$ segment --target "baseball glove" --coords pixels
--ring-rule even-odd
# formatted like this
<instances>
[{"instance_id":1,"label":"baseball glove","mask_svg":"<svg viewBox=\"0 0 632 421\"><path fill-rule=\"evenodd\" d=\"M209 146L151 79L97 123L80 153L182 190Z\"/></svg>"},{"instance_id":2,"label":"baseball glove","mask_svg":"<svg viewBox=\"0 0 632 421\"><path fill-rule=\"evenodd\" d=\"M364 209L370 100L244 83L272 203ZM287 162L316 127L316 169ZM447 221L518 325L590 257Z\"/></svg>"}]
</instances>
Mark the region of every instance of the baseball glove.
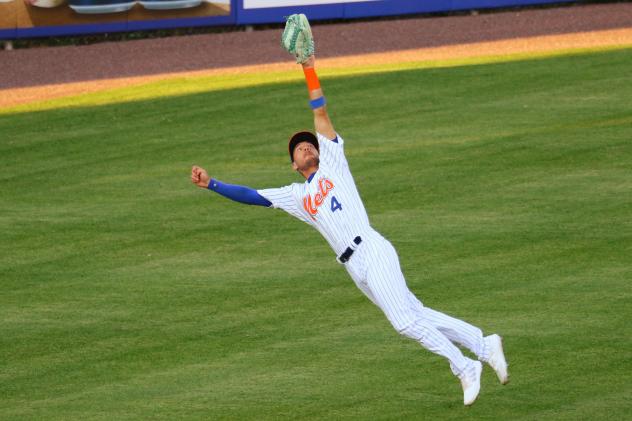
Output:
<instances>
[{"instance_id":1,"label":"baseball glove","mask_svg":"<svg viewBox=\"0 0 632 421\"><path fill-rule=\"evenodd\" d=\"M315 53L314 42L309 22L304 14L294 14L286 18L285 28L281 40L281 44L283 48L296 58L297 63L301 64L307 61L310 56Z\"/></svg>"}]
</instances>

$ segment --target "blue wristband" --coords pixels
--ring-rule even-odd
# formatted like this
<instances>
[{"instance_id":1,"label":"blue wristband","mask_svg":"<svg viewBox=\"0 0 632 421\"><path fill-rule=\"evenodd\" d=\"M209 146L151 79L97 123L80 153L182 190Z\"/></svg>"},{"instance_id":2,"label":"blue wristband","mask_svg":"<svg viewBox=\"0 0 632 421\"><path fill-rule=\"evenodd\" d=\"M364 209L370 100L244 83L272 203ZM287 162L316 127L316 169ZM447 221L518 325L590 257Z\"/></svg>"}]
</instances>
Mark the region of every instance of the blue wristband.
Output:
<instances>
[{"instance_id":1,"label":"blue wristband","mask_svg":"<svg viewBox=\"0 0 632 421\"><path fill-rule=\"evenodd\" d=\"M322 107L326 104L326 101L324 96L322 96L318 98L310 101L310 105L312 109L316 109Z\"/></svg>"}]
</instances>

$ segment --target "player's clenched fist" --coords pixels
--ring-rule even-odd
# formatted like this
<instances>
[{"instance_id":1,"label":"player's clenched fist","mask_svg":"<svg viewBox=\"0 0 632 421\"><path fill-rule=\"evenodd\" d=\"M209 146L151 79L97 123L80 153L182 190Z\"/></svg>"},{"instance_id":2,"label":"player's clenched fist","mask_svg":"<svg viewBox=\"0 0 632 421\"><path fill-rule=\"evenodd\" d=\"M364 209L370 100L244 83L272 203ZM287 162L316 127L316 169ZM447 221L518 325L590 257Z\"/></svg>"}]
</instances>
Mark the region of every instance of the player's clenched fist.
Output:
<instances>
[{"instance_id":1,"label":"player's clenched fist","mask_svg":"<svg viewBox=\"0 0 632 421\"><path fill-rule=\"evenodd\" d=\"M191 179L193 183L200 187L205 188L209 185L210 178L206 170L200 167L193 165L191 173Z\"/></svg>"}]
</instances>

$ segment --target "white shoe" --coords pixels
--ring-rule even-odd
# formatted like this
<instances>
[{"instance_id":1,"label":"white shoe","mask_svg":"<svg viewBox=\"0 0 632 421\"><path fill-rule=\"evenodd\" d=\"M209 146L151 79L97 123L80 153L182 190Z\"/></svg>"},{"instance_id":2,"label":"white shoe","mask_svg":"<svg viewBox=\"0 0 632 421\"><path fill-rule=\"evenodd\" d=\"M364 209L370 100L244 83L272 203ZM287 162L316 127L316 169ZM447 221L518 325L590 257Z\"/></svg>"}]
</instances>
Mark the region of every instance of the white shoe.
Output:
<instances>
[{"instance_id":1,"label":"white shoe","mask_svg":"<svg viewBox=\"0 0 632 421\"><path fill-rule=\"evenodd\" d=\"M479 394L481 385L480 384L482 369L482 364L478 361L473 361L474 367L466 374L461 378L461 382L463 390L464 396L464 405L468 406L474 403Z\"/></svg>"},{"instance_id":2,"label":"white shoe","mask_svg":"<svg viewBox=\"0 0 632 421\"><path fill-rule=\"evenodd\" d=\"M505 358L503 350L502 339L498 334L494 334L485 338L488 342L490 349L490 355L487 362L494 370L501 384L507 384L509 380L508 369L508 365Z\"/></svg>"}]
</instances>

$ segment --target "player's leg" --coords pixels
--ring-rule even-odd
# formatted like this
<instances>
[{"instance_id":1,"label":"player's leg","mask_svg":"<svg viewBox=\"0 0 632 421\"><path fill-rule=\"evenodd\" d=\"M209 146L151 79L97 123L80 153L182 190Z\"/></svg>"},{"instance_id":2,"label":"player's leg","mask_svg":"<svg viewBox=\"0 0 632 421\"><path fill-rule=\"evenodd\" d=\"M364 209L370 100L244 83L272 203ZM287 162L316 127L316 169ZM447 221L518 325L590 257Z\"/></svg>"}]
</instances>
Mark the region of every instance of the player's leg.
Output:
<instances>
[{"instance_id":1,"label":"player's leg","mask_svg":"<svg viewBox=\"0 0 632 421\"><path fill-rule=\"evenodd\" d=\"M481 360L485 362L489 355L489 350L485 342L481 329L459 319L450 316L425 306L422 313L424 318L433 325L453 342L461 345L468 349L477 356Z\"/></svg>"},{"instance_id":2,"label":"player's leg","mask_svg":"<svg viewBox=\"0 0 632 421\"><path fill-rule=\"evenodd\" d=\"M364 251L364 246L355 252L351 261L345 264L345 268L353 280L356 285L373 304L379 306L373 294L366 281L366 275L367 269L366 259Z\"/></svg>"},{"instance_id":3,"label":"player's leg","mask_svg":"<svg viewBox=\"0 0 632 421\"><path fill-rule=\"evenodd\" d=\"M367 270L366 282L376 303L383 311L396 330L401 334L415 340L428 350L444 357L449 361L452 372L460 379L463 389L464 405L471 405L476 399L480 390L480 380L482 369L481 363L465 357L457 347L442 333L422 316L419 310L420 303L409 291L399 265L398 256L391 244L383 239L369 242L365 245L370 251L366 253L369 264Z\"/></svg>"},{"instance_id":4,"label":"player's leg","mask_svg":"<svg viewBox=\"0 0 632 421\"><path fill-rule=\"evenodd\" d=\"M460 377L473 367L473 361L465 357L459 349L442 333L431 323L426 320L419 311L420 304L418 300L411 300L411 294L407 286L399 265L398 257L393 247L385 240L367 241L367 259L369 263L367 273L367 282L376 303L380 307L395 329L401 334L417 341L426 349L447 359L454 374Z\"/></svg>"},{"instance_id":5,"label":"player's leg","mask_svg":"<svg viewBox=\"0 0 632 421\"><path fill-rule=\"evenodd\" d=\"M424 320L426 324L431 324L443 334L451 341L459 344L467 348L475 354L479 360L487 363L493 368L501 384L507 384L509 380L508 367L504 354L503 346L501 337L496 334L484 337L480 329L462 320L447 315L422 305L411 291L409 298L413 308L418 312Z\"/></svg>"},{"instance_id":6,"label":"player's leg","mask_svg":"<svg viewBox=\"0 0 632 421\"><path fill-rule=\"evenodd\" d=\"M424 320L424 324L431 324L447 337L450 341L461 345L467 348L475 354L479 360L487 363L493 368L501 384L507 384L509 380L508 367L504 354L502 338L496 334L484 337L480 329L462 320L447 315L422 305L411 291L409 294L409 301L414 311Z\"/></svg>"},{"instance_id":7,"label":"player's leg","mask_svg":"<svg viewBox=\"0 0 632 421\"><path fill-rule=\"evenodd\" d=\"M315 58L312 54L305 62L301 64L304 73L305 79L307 85L310 102L310 106L313 110L315 130L329 139L333 139L337 136L335 130L327 112L325 97L318 77L315 68Z\"/></svg>"}]
</instances>

